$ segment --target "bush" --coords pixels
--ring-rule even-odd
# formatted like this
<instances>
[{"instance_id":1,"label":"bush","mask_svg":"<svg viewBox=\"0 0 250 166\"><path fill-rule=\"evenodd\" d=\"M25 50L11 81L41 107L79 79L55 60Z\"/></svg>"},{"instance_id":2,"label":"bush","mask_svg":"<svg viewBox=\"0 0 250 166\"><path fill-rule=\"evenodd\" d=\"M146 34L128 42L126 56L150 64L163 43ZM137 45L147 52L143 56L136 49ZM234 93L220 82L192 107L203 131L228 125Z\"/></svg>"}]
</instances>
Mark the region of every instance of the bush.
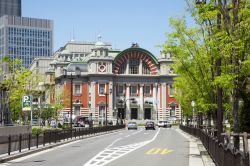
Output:
<instances>
[{"instance_id":1,"label":"bush","mask_svg":"<svg viewBox=\"0 0 250 166\"><path fill-rule=\"evenodd\" d=\"M57 127L60 128L64 127L62 126L61 123L58 123Z\"/></svg>"},{"instance_id":2,"label":"bush","mask_svg":"<svg viewBox=\"0 0 250 166\"><path fill-rule=\"evenodd\" d=\"M70 127L71 126L67 123L65 123L62 125L62 129L69 129Z\"/></svg>"},{"instance_id":3,"label":"bush","mask_svg":"<svg viewBox=\"0 0 250 166\"><path fill-rule=\"evenodd\" d=\"M43 132L44 131L40 128L32 128L32 134L39 134Z\"/></svg>"},{"instance_id":4,"label":"bush","mask_svg":"<svg viewBox=\"0 0 250 166\"><path fill-rule=\"evenodd\" d=\"M141 122L142 123L138 123L138 126L145 126L145 123Z\"/></svg>"}]
</instances>

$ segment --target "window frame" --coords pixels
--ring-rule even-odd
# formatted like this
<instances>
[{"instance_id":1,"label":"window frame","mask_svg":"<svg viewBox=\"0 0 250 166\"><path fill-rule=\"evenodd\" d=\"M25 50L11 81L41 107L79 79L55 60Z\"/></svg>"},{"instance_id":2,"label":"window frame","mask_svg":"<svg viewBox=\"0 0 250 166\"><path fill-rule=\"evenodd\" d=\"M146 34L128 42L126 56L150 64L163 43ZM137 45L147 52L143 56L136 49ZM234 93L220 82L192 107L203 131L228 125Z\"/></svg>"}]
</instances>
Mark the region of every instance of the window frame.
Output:
<instances>
[{"instance_id":1,"label":"window frame","mask_svg":"<svg viewBox=\"0 0 250 166\"><path fill-rule=\"evenodd\" d=\"M138 96L138 85L131 85L130 87L131 91L130 89L131 95L132 96ZM137 92L133 93L133 87L137 88L136 89L136 91Z\"/></svg>"},{"instance_id":2,"label":"window frame","mask_svg":"<svg viewBox=\"0 0 250 166\"><path fill-rule=\"evenodd\" d=\"M124 94L124 85L118 85L118 95L120 96ZM122 87L122 92L120 94L120 87Z\"/></svg>"},{"instance_id":3,"label":"window frame","mask_svg":"<svg viewBox=\"0 0 250 166\"><path fill-rule=\"evenodd\" d=\"M82 85L80 84L74 84L73 89L73 94L76 95L82 95ZM79 93L75 90L78 90L78 89L76 89L76 86L79 86L79 92Z\"/></svg>"},{"instance_id":4,"label":"window frame","mask_svg":"<svg viewBox=\"0 0 250 166\"><path fill-rule=\"evenodd\" d=\"M106 83L99 83L98 86L98 95L101 96L105 96L106 90ZM101 87L101 85L104 85L104 92L102 93L100 93Z\"/></svg>"},{"instance_id":5,"label":"window frame","mask_svg":"<svg viewBox=\"0 0 250 166\"><path fill-rule=\"evenodd\" d=\"M144 88L144 95L146 96L150 96L151 94L151 85L145 85ZM146 93L146 90L148 86L149 88L149 93Z\"/></svg>"}]
</instances>

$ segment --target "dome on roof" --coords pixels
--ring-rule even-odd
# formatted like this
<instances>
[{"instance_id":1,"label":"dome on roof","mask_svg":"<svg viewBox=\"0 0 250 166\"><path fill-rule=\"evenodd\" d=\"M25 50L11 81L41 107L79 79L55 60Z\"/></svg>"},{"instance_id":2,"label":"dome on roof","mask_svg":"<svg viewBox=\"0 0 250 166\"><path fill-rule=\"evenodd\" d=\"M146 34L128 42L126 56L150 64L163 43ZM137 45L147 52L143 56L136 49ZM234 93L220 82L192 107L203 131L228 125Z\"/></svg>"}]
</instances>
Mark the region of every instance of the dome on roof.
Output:
<instances>
[{"instance_id":1,"label":"dome on roof","mask_svg":"<svg viewBox=\"0 0 250 166\"><path fill-rule=\"evenodd\" d=\"M61 51L61 54L70 54L70 51L69 51L65 49L66 50Z\"/></svg>"},{"instance_id":2,"label":"dome on roof","mask_svg":"<svg viewBox=\"0 0 250 166\"><path fill-rule=\"evenodd\" d=\"M100 47L104 47L105 45L103 42L99 41L98 40L95 44L95 47L100 48Z\"/></svg>"}]
</instances>

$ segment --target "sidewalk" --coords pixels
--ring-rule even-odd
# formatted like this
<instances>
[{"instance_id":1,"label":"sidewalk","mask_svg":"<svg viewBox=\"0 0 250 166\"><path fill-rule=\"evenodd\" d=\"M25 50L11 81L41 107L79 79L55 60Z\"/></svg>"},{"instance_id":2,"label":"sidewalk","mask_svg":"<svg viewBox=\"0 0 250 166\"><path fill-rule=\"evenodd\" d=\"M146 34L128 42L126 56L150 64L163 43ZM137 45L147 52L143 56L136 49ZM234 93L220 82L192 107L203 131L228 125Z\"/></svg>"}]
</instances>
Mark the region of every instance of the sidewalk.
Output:
<instances>
[{"instance_id":1,"label":"sidewalk","mask_svg":"<svg viewBox=\"0 0 250 166\"><path fill-rule=\"evenodd\" d=\"M215 164L208 153L203 145L199 139L193 136L188 134L181 130L182 129L177 128L176 131L177 131L183 136L188 139L190 143L190 148L189 146L190 151L189 158L189 166L215 166Z\"/></svg>"}]
</instances>

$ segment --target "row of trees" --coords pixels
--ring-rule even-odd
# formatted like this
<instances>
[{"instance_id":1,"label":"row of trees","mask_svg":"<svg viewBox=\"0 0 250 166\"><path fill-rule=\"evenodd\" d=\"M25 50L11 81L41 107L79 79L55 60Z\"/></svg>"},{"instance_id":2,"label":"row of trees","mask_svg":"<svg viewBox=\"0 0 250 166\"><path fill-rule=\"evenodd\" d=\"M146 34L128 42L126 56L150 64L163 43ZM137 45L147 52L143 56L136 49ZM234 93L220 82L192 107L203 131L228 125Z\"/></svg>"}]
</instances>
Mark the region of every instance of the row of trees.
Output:
<instances>
[{"instance_id":1,"label":"row of trees","mask_svg":"<svg viewBox=\"0 0 250 166\"><path fill-rule=\"evenodd\" d=\"M28 69L21 66L21 60L17 59L13 60L5 56L0 62L1 66L4 66L0 72L2 77L0 84L1 88L7 91L7 96L5 97L9 99L4 101L8 103L1 103L5 105L9 105L9 108L11 116L11 121L13 122L17 120L25 121L27 118L29 113L22 112L22 97L28 94L32 95L34 100L38 101L37 99L39 98L41 104L33 105L33 118L45 120L52 118L57 118L57 111L63 109L63 104L60 96L56 98L55 102L52 104L46 104L45 93L55 92L55 87L53 84L47 86L39 84L44 81L44 77L37 73L33 73ZM5 112L8 110L1 110Z\"/></svg>"},{"instance_id":2,"label":"row of trees","mask_svg":"<svg viewBox=\"0 0 250 166\"><path fill-rule=\"evenodd\" d=\"M191 118L193 114L190 102L195 100L196 104L195 114L200 117L199 126L205 121L201 117L206 117L207 121L207 125L211 126L211 119L213 119L219 134L223 131L222 121L228 119L232 127L232 131L238 133L242 131L250 132L250 57L250 0L187 0L188 9L195 21L196 25L192 27L187 26L185 18L170 19L170 23L174 31L171 33L167 34L167 40L163 47L164 52L171 54L175 62L173 66L175 72L179 75L176 79L175 84L177 91L176 97L182 106L184 112L184 116ZM239 142L236 138L235 143Z\"/></svg>"}]
</instances>

